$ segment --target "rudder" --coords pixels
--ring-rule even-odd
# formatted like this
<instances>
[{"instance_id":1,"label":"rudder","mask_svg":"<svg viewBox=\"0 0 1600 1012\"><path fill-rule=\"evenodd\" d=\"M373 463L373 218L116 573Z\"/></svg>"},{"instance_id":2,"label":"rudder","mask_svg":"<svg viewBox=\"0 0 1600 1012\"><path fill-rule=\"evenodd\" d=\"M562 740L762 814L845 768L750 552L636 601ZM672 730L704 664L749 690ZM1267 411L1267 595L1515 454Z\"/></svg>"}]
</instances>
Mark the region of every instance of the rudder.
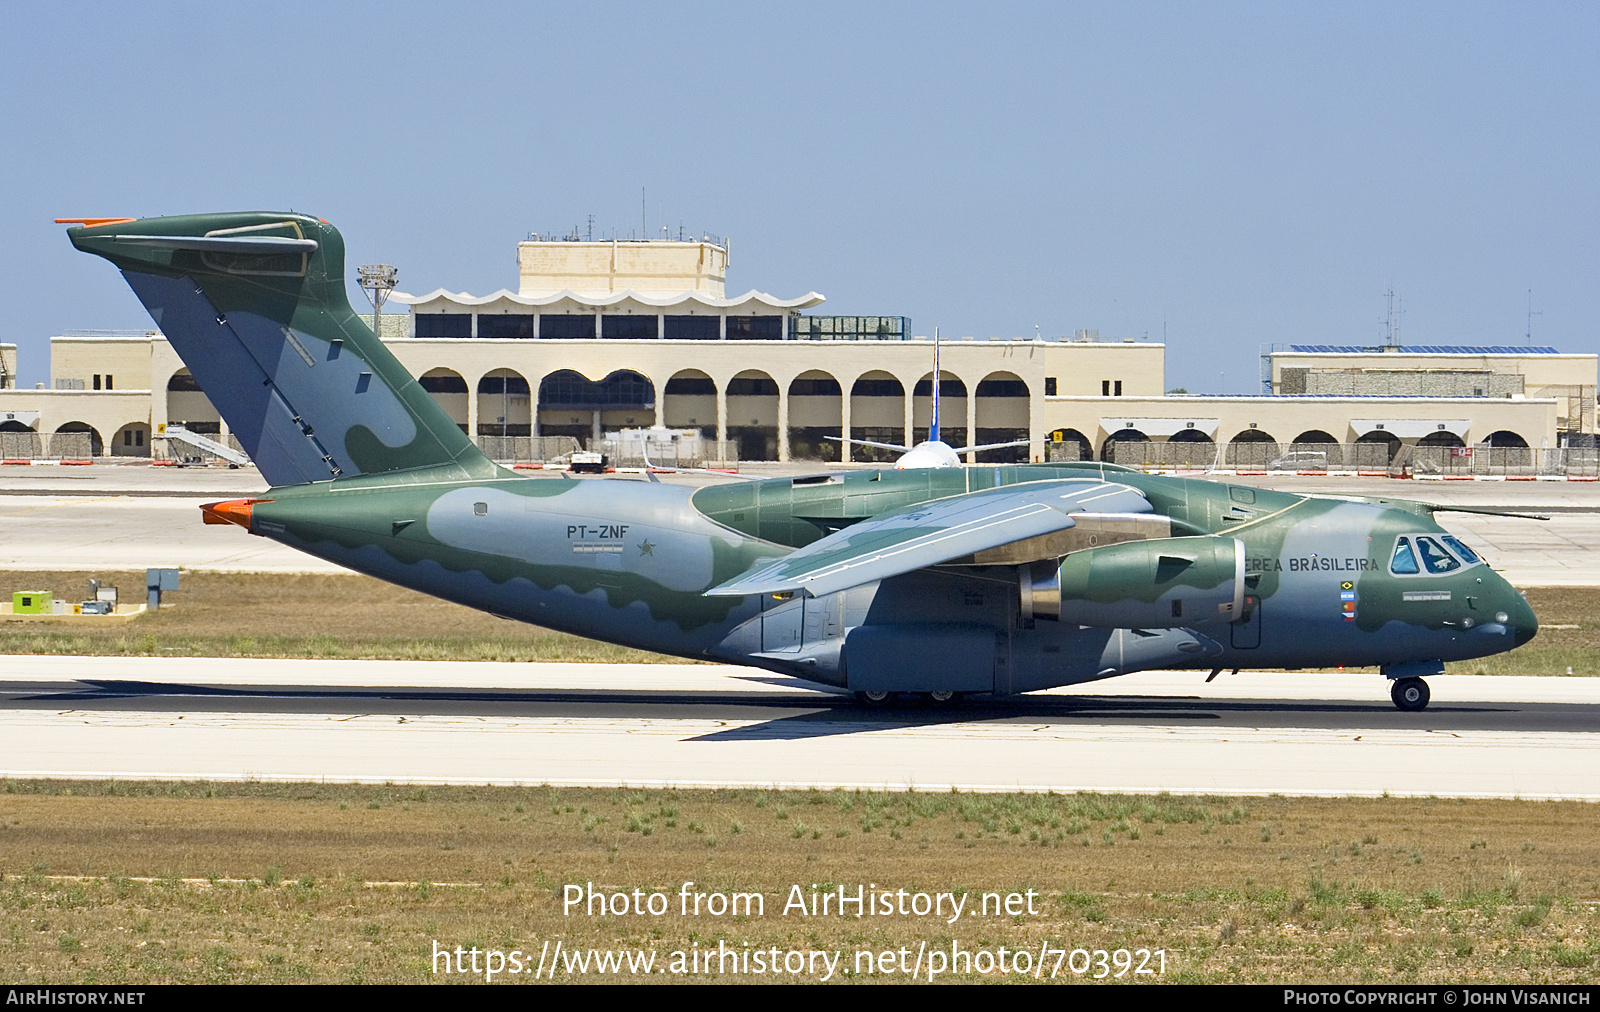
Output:
<instances>
[{"instance_id":1,"label":"rudder","mask_svg":"<svg viewBox=\"0 0 1600 1012\"><path fill-rule=\"evenodd\" d=\"M491 476L496 469L351 308L344 284L344 241L336 228L320 219L295 213L246 212L139 219L69 230L74 247L114 262L269 483L283 485L454 464L467 476Z\"/></svg>"}]
</instances>

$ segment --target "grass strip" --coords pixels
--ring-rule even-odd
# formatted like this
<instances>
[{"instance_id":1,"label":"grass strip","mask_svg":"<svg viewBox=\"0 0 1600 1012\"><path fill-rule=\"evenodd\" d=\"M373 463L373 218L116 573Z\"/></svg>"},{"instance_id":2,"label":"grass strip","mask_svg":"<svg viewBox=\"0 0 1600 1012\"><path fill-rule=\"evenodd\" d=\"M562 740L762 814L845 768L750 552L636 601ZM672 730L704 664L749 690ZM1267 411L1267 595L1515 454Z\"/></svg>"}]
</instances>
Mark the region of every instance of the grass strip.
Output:
<instances>
[{"instance_id":1,"label":"grass strip","mask_svg":"<svg viewBox=\"0 0 1600 1012\"><path fill-rule=\"evenodd\" d=\"M1167 982L1593 982L1600 950L1599 822L1590 803L1499 800L1227 798L1084 794L926 794L910 792L421 787L313 784L0 781L0 943L17 983L307 982L356 983L462 982L482 977L434 975L431 946L537 951L547 941L575 949L655 951L660 959L710 949L822 949L846 954L935 948L1165 950ZM1034 895L1035 914L990 911L961 917L782 912L796 885L804 896L871 884L880 890L965 895L975 912L985 896ZM565 911L565 886L592 886L605 896L664 893L664 914ZM679 910L685 881L691 893L761 893L763 910L723 916ZM690 976L734 983L776 979L722 967ZM969 970L948 979L1013 980L1018 976ZM558 979L600 982L617 976L562 974ZM835 979L908 981L897 973Z\"/></svg>"}]
</instances>

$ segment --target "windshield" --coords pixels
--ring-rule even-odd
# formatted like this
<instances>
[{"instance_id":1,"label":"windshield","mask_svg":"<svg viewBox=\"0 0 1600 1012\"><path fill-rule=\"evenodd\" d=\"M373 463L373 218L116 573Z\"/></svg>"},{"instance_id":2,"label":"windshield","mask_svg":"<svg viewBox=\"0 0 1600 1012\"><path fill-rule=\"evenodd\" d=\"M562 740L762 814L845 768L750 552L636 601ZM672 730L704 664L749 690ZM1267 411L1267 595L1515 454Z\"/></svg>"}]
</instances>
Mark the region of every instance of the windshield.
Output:
<instances>
[{"instance_id":1,"label":"windshield","mask_svg":"<svg viewBox=\"0 0 1600 1012\"><path fill-rule=\"evenodd\" d=\"M1464 561L1469 565L1473 565L1482 561L1480 557L1456 537L1444 534L1440 539Z\"/></svg>"},{"instance_id":2,"label":"windshield","mask_svg":"<svg viewBox=\"0 0 1600 1012\"><path fill-rule=\"evenodd\" d=\"M1391 572L1398 574L1417 574L1419 570L1415 556L1409 542L1402 537L1397 543L1391 563Z\"/></svg>"},{"instance_id":3,"label":"windshield","mask_svg":"<svg viewBox=\"0 0 1600 1012\"><path fill-rule=\"evenodd\" d=\"M1429 573L1436 574L1446 573L1460 568L1461 563L1451 555L1434 538L1420 537L1415 539L1418 552Z\"/></svg>"}]
</instances>

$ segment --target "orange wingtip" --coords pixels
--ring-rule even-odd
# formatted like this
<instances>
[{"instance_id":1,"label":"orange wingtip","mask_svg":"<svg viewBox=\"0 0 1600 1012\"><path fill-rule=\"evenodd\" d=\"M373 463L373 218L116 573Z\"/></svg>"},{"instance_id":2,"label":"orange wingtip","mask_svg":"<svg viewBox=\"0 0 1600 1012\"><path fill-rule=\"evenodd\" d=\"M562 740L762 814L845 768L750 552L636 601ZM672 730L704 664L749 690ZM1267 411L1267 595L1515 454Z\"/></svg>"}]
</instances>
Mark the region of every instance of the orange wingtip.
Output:
<instances>
[{"instance_id":1,"label":"orange wingtip","mask_svg":"<svg viewBox=\"0 0 1600 1012\"><path fill-rule=\"evenodd\" d=\"M250 531L253 505L260 503L269 503L273 500L248 498L211 503L202 505L203 522L208 525L235 524Z\"/></svg>"},{"instance_id":2,"label":"orange wingtip","mask_svg":"<svg viewBox=\"0 0 1600 1012\"><path fill-rule=\"evenodd\" d=\"M60 218L54 219L55 223L70 224L78 224L88 227L93 227L108 224L131 222L138 219L126 217L107 217L103 218Z\"/></svg>"}]
</instances>

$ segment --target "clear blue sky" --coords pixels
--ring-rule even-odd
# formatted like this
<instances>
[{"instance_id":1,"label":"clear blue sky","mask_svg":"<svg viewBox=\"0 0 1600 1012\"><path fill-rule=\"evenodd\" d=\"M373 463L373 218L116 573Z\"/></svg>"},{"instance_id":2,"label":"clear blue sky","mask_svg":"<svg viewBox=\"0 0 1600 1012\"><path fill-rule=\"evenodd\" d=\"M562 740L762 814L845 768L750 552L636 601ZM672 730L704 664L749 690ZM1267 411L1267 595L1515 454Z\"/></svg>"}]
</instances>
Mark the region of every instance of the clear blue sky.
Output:
<instances>
[{"instance_id":1,"label":"clear blue sky","mask_svg":"<svg viewBox=\"0 0 1600 1012\"><path fill-rule=\"evenodd\" d=\"M0 339L19 343L23 385L47 379L48 337L65 329L147 327L149 319L108 264L72 251L51 218L291 208L327 217L345 232L353 262L396 263L405 291L515 288L514 243L531 230L639 230L641 188L647 189L650 223L732 236L730 291L823 292L826 312L911 316L917 333L1029 336L1097 327L1105 338L1168 336L1167 385L1203 392L1256 390L1258 346L1273 341L1372 343L1380 337L1389 285L1404 298L1406 343L1522 343L1533 289L1533 343L1600 352L1600 6L1592 3L576 4L17 4L0 35L0 224L10 303Z\"/></svg>"}]
</instances>

